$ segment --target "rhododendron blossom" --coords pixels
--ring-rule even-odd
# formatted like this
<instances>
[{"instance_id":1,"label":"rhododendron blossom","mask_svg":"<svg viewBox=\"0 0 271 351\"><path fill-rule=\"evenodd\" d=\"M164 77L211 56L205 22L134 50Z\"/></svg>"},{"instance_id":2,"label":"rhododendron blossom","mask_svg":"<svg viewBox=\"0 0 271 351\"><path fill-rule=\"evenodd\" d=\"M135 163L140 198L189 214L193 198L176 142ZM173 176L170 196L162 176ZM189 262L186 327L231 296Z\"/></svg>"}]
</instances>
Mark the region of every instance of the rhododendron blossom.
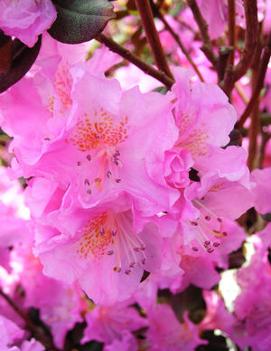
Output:
<instances>
[{"instance_id":1,"label":"rhododendron blossom","mask_svg":"<svg viewBox=\"0 0 271 351\"><path fill-rule=\"evenodd\" d=\"M151 324L147 337L147 342L151 344L150 349L153 350L167 349L171 351L179 350L181 346L185 350L194 350L196 346L204 342L199 338L198 333L197 327L186 318L183 324L179 323L170 307L166 305L161 305L154 306L154 307L149 313L149 320Z\"/></svg>"},{"instance_id":2,"label":"rhododendron blossom","mask_svg":"<svg viewBox=\"0 0 271 351\"><path fill-rule=\"evenodd\" d=\"M14 36L24 42L27 46L32 47L38 39L38 36L48 29L56 19L56 12L54 6L50 0L2 0L0 3L1 18L0 19L0 27L7 35Z\"/></svg>"},{"instance_id":3,"label":"rhododendron blossom","mask_svg":"<svg viewBox=\"0 0 271 351\"><path fill-rule=\"evenodd\" d=\"M270 5L265 0L189 0L185 1L125 0L0 0L0 342L0 351L238 351L269 351L271 347L271 277L271 165L270 42Z\"/></svg>"},{"instance_id":4,"label":"rhododendron blossom","mask_svg":"<svg viewBox=\"0 0 271 351\"><path fill-rule=\"evenodd\" d=\"M153 224L147 224L141 232L137 232L133 227L132 213L126 209L125 204L113 212L109 204L97 210L69 209L51 213L47 226L42 229L43 236L39 238L40 242L37 247L36 251L45 267L45 271L48 275L67 282L78 281L84 290L95 302L100 301L105 303L128 298L139 283L145 269L152 272L159 268L159 259L162 240L156 232L157 230ZM104 280L98 280L98 276L103 274ZM72 259L74 267L69 267ZM56 227L56 223L61 224Z\"/></svg>"}]
</instances>

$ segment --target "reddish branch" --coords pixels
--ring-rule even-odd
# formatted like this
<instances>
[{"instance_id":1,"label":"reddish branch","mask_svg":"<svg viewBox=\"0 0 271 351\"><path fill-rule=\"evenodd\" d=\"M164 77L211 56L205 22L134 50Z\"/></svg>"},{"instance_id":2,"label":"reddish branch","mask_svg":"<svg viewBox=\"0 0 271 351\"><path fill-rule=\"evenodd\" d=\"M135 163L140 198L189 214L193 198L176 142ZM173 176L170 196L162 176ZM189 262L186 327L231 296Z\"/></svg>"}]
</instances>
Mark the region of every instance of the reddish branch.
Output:
<instances>
[{"instance_id":1,"label":"reddish branch","mask_svg":"<svg viewBox=\"0 0 271 351\"><path fill-rule=\"evenodd\" d=\"M257 73L257 77L255 83L252 95L238 123L237 122L237 127L241 128L242 127L253 110L254 106L256 105L262 89L264 85L264 81L266 73L268 68L268 64L271 56L271 35L270 33L267 44L264 49Z\"/></svg>"},{"instance_id":2,"label":"reddish branch","mask_svg":"<svg viewBox=\"0 0 271 351\"><path fill-rule=\"evenodd\" d=\"M204 82L204 79L196 64L194 62L191 56L188 51L185 47L179 36L170 25L163 15L160 11L158 7L152 1L152 5L154 10L155 15L159 18L164 25L166 30L169 32L180 48L185 56L187 60L193 68L195 72L198 76L201 81Z\"/></svg>"},{"instance_id":3,"label":"reddish branch","mask_svg":"<svg viewBox=\"0 0 271 351\"><path fill-rule=\"evenodd\" d=\"M229 58L229 64L233 65L234 64L234 60L235 42L236 33L235 28L235 14L236 10L235 5L235 0L228 0L228 19L229 39L229 45L231 49L231 52Z\"/></svg>"},{"instance_id":4,"label":"reddish branch","mask_svg":"<svg viewBox=\"0 0 271 351\"><path fill-rule=\"evenodd\" d=\"M230 98L230 94L233 87L234 63L235 41L235 0L228 0L228 24L229 42L229 46L223 49L221 49L217 66L218 80L222 88L225 92Z\"/></svg>"},{"instance_id":5,"label":"reddish branch","mask_svg":"<svg viewBox=\"0 0 271 351\"><path fill-rule=\"evenodd\" d=\"M259 163L259 168L263 168L264 159L266 148L270 139L271 139L271 135L270 133L266 133L262 131L261 139L261 144L259 154L260 152Z\"/></svg>"},{"instance_id":6,"label":"reddish branch","mask_svg":"<svg viewBox=\"0 0 271 351\"><path fill-rule=\"evenodd\" d=\"M249 143L248 154L248 161L247 161L249 169L252 170L254 169L256 165L256 161L258 152L257 147L258 149L258 134L260 130L259 106L259 98L257 97L252 110L251 113L251 120L249 129L248 134ZM256 72L254 69L252 79L252 86L255 86L257 83L257 79Z\"/></svg>"},{"instance_id":7,"label":"reddish branch","mask_svg":"<svg viewBox=\"0 0 271 351\"><path fill-rule=\"evenodd\" d=\"M102 34L99 34L95 39L102 43L106 46L112 51L120 55L121 57L137 66L140 69L145 73L151 76L156 79L162 83L167 87L170 89L173 84L174 84L174 80L168 76L168 75L163 72L156 69L150 65L144 62L137 57L128 50L117 43L110 38L109 38Z\"/></svg>"},{"instance_id":8,"label":"reddish branch","mask_svg":"<svg viewBox=\"0 0 271 351\"><path fill-rule=\"evenodd\" d=\"M141 17L142 23L144 29L146 34L147 40L152 50L155 60L157 67L166 74L170 77L173 78L172 74L170 70L163 50L158 33L155 26L152 10L149 0L135 0L136 5Z\"/></svg>"},{"instance_id":9,"label":"reddish branch","mask_svg":"<svg viewBox=\"0 0 271 351\"><path fill-rule=\"evenodd\" d=\"M221 85L224 90L229 96L234 86L234 83L239 80L242 76L246 74L247 70L248 70L253 59L255 48L257 48L259 31L258 30L257 7L257 0L244 0L244 8L246 24L245 39L245 45L241 55L240 61L237 65L233 70L230 61L226 71L224 80ZM231 33L232 38L231 39L234 43L233 33ZM230 16L233 17L233 13L231 11ZM229 21L233 21L232 17ZM233 8L230 9L233 11ZM229 0L229 4L231 1ZM229 30L232 31L232 29Z\"/></svg>"},{"instance_id":10,"label":"reddish branch","mask_svg":"<svg viewBox=\"0 0 271 351\"><path fill-rule=\"evenodd\" d=\"M197 4L196 0L187 0L187 2L190 7L193 14L195 20L199 28L203 44L202 50L205 54L208 59L213 65L216 69L217 62L217 58L214 53L213 50L211 40L208 31L208 25L204 18L203 17L199 8Z\"/></svg>"},{"instance_id":11,"label":"reddish branch","mask_svg":"<svg viewBox=\"0 0 271 351\"><path fill-rule=\"evenodd\" d=\"M234 71L234 82L238 80L246 73L253 58L254 51L257 46L258 38L258 20L257 15L258 11L257 6L257 0L244 0L244 6L246 23L245 42L245 47L242 53L241 59L240 60Z\"/></svg>"},{"instance_id":12,"label":"reddish branch","mask_svg":"<svg viewBox=\"0 0 271 351\"><path fill-rule=\"evenodd\" d=\"M217 64L217 68L218 82L222 82L224 78L226 71L227 69L227 72L230 68L232 72L233 67L230 63L229 65L229 60L232 50L231 48L227 47L223 47L219 49L219 55Z\"/></svg>"},{"instance_id":13,"label":"reddish branch","mask_svg":"<svg viewBox=\"0 0 271 351\"><path fill-rule=\"evenodd\" d=\"M25 321L27 320L27 316L25 312L20 309L17 305L6 293L5 294L1 288L0 290L0 295L21 318Z\"/></svg>"}]
</instances>

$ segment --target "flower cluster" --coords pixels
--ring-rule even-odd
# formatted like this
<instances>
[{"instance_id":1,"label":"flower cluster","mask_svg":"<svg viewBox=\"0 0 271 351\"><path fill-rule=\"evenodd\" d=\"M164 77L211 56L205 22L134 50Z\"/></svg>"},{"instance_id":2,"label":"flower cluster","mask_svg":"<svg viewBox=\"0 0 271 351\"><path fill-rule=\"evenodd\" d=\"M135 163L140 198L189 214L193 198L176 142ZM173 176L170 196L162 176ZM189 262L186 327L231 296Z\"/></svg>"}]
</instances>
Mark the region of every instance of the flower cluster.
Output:
<instances>
[{"instance_id":1,"label":"flower cluster","mask_svg":"<svg viewBox=\"0 0 271 351\"><path fill-rule=\"evenodd\" d=\"M56 19L55 1L0 1L0 29L7 35L17 38L28 46L33 47L42 33L42 46L36 61L26 76L0 95L0 116L1 132L8 140L8 152L0 156L11 167L0 166L0 217L2 228L0 235L0 345L2 351L18 351L73 350L81 346L90 351L93 340L106 351L185 351L204 350L208 332L217 331L243 349L250 347L255 351L267 351L271 348L270 293L270 233L271 193L269 182L271 178L270 147L261 161L267 168L251 170L246 164L251 145L234 142L233 136L244 102L235 91L230 99L215 81L214 73L202 53L198 53L198 38L190 44L190 53L208 78L204 81L187 68L189 61L178 52L175 42L169 40L162 23L160 37L166 51L178 64L171 67L173 79L171 89L161 89L159 81L137 72L137 67L120 63L120 57L103 47L89 51L89 43L70 46L58 42L45 33ZM228 23L227 1L198 1L205 19L210 21L210 36L212 40L220 37ZM176 32L185 30L187 43L192 39L196 24L192 19L190 9L185 8L185 24L169 18ZM243 2L236 1L236 20L240 28L245 27ZM268 110L270 106L267 94L257 108ZM242 94L249 89L244 78L238 89ZM227 283L235 287L234 296L228 296ZM233 263L234 255L241 256L245 263ZM201 303L195 316L192 300ZM132 15L126 19L126 25L134 26ZM258 17L263 19L264 11L260 5ZM72 345L73 332L80 335Z\"/></svg>"}]
</instances>

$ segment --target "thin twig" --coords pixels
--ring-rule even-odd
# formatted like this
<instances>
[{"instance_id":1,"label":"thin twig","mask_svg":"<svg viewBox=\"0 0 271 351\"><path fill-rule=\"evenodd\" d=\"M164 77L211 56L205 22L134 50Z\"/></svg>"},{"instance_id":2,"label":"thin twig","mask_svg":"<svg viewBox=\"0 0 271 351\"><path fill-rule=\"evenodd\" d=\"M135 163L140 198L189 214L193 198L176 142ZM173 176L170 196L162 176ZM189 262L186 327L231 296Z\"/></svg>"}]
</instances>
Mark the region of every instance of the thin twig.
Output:
<instances>
[{"instance_id":1,"label":"thin twig","mask_svg":"<svg viewBox=\"0 0 271 351\"><path fill-rule=\"evenodd\" d=\"M27 320L27 316L25 312L19 308L15 302L1 289L0 290L0 295L21 318L26 322L28 322Z\"/></svg>"},{"instance_id":2,"label":"thin twig","mask_svg":"<svg viewBox=\"0 0 271 351\"><path fill-rule=\"evenodd\" d=\"M162 83L167 87L170 89L173 84L174 84L174 80L166 75L165 73L156 69L150 65L144 62L128 50L120 45L110 38L109 38L102 34L99 34L96 38L98 41L106 46L112 51L120 55L121 57L137 66L140 69L145 73L151 76L156 79Z\"/></svg>"},{"instance_id":3,"label":"thin twig","mask_svg":"<svg viewBox=\"0 0 271 351\"><path fill-rule=\"evenodd\" d=\"M159 18L164 25L165 29L169 32L180 48L185 56L187 60L193 68L195 72L201 81L204 82L204 79L196 64L194 62L190 54L186 48L185 47L180 37L174 30L163 15L159 9L153 1L154 0L151 0L152 7L155 15Z\"/></svg>"},{"instance_id":4,"label":"thin twig","mask_svg":"<svg viewBox=\"0 0 271 351\"><path fill-rule=\"evenodd\" d=\"M232 49L228 47L221 47L219 50L219 55L217 65L217 69L218 81L220 84L223 80L225 75L226 70L230 69L229 68L229 58L231 54ZM232 65L231 66L232 68Z\"/></svg>"},{"instance_id":5,"label":"thin twig","mask_svg":"<svg viewBox=\"0 0 271 351\"><path fill-rule=\"evenodd\" d=\"M234 64L235 44L236 33L235 28L235 0L228 0L228 20L229 40L229 45L231 48L232 49L229 57L229 64L233 65Z\"/></svg>"},{"instance_id":6,"label":"thin twig","mask_svg":"<svg viewBox=\"0 0 271 351\"><path fill-rule=\"evenodd\" d=\"M224 79L221 85L222 88L229 97L232 90L235 82L239 80L243 75L245 75L251 63L253 58L253 54L257 46L258 38L258 30L257 7L257 0L244 0L244 8L246 24L245 39L245 46L242 52L240 60L234 69L230 61L226 70ZM232 31L231 35L232 37L231 39L234 43L233 33ZM232 17L230 21L233 21Z\"/></svg>"},{"instance_id":7,"label":"thin twig","mask_svg":"<svg viewBox=\"0 0 271 351\"><path fill-rule=\"evenodd\" d=\"M254 104L253 103L253 108L251 112L251 120L248 133L249 144L248 151L248 159L247 161L249 169L252 170L256 167L256 163L258 154L258 134L260 130L259 106L259 96L257 96L257 98ZM254 88L257 84L257 75L255 70L253 70L252 81L252 85Z\"/></svg>"},{"instance_id":8,"label":"thin twig","mask_svg":"<svg viewBox=\"0 0 271 351\"><path fill-rule=\"evenodd\" d=\"M260 149L259 164L259 168L263 168L264 164L264 160L265 156L266 148L270 139L271 139L271 135L270 133L266 133L262 131L262 136Z\"/></svg>"},{"instance_id":9,"label":"thin twig","mask_svg":"<svg viewBox=\"0 0 271 351\"><path fill-rule=\"evenodd\" d=\"M235 87L236 91L246 106L247 103L248 105L249 99L248 97L247 97L245 92L243 88L239 83L240 82L236 82L235 85Z\"/></svg>"},{"instance_id":10,"label":"thin twig","mask_svg":"<svg viewBox=\"0 0 271 351\"><path fill-rule=\"evenodd\" d=\"M228 21L229 43L229 47L223 50L228 52L228 56L222 56L220 54L217 66L218 66L218 76L219 82L221 87L230 98L232 88L233 88L234 63L235 47L235 39L236 35L235 24L235 0L228 0ZM224 63L224 66L221 65ZM224 71L221 70L224 68Z\"/></svg>"},{"instance_id":11,"label":"thin twig","mask_svg":"<svg viewBox=\"0 0 271 351\"><path fill-rule=\"evenodd\" d=\"M236 67L234 71L234 82L240 79L247 71L252 60L254 51L257 46L258 36L258 20L257 15L258 11L257 6L257 0L244 0L244 6L246 23L245 42L245 47L243 51L239 62Z\"/></svg>"},{"instance_id":12,"label":"thin twig","mask_svg":"<svg viewBox=\"0 0 271 351\"><path fill-rule=\"evenodd\" d=\"M201 13L201 12L197 3L195 0L187 0L187 2L193 14L195 20L199 28L201 37L203 42L203 45L202 50L205 54L208 59L213 65L216 69L217 60L217 58L215 55L213 51L211 40L208 31L208 25Z\"/></svg>"},{"instance_id":13,"label":"thin twig","mask_svg":"<svg viewBox=\"0 0 271 351\"><path fill-rule=\"evenodd\" d=\"M155 60L157 67L166 74L173 79L173 76L168 65L160 40L158 33L155 26L152 10L149 0L135 0L136 5L141 17L143 27L149 44L152 50Z\"/></svg>"},{"instance_id":14,"label":"thin twig","mask_svg":"<svg viewBox=\"0 0 271 351\"><path fill-rule=\"evenodd\" d=\"M268 64L271 56L271 35L270 33L269 38L267 44L264 49L263 52L259 67L257 71L257 76L255 84L252 95L248 104L246 108L241 116L239 121L237 124L238 128L241 128L244 124L251 113L259 97L261 91L264 85L264 81L266 73L268 68Z\"/></svg>"}]
</instances>

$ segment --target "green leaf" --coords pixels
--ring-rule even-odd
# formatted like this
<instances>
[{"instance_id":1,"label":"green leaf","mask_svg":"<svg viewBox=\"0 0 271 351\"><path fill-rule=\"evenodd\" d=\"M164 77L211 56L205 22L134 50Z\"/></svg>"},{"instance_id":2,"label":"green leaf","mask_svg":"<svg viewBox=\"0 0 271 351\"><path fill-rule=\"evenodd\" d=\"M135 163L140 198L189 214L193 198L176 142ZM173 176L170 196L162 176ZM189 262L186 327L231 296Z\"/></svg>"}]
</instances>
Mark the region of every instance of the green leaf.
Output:
<instances>
[{"instance_id":1,"label":"green leaf","mask_svg":"<svg viewBox=\"0 0 271 351\"><path fill-rule=\"evenodd\" d=\"M2 67L0 77L0 93L4 92L7 89L18 81L29 71L36 59L40 50L41 44L41 37L38 41L34 47L30 48L25 45L17 39L10 42L11 47L10 48L9 64L6 64L5 69L3 69L3 64Z\"/></svg>"},{"instance_id":2,"label":"green leaf","mask_svg":"<svg viewBox=\"0 0 271 351\"><path fill-rule=\"evenodd\" d=\"M109 20L115 17L114 16L113 7L109 0L53 0L54 4L58 13L56 21L53 24L49 31L53 38L61 42L69 44L75 44L88 41L92 39L103 30Z\"/></svg>"}]
</instances>

